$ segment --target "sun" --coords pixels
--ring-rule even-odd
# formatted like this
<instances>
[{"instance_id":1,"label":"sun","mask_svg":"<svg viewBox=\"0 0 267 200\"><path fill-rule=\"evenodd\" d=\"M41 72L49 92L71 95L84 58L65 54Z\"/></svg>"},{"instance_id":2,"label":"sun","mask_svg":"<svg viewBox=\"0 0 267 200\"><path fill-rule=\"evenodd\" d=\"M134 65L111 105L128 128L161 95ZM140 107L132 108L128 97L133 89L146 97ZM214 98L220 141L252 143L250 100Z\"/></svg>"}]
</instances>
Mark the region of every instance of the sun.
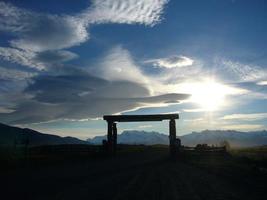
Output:
<instances>
[{"instance_id":1,"label":"sun","mask_svg":"<svg viewBox=\"0 0 267 200\"><path fill-rule=\"evenodd\" d=\"M206 111L213 111L217 110L221 107L226 104L225 99L226 96L228 92L228 88L225 86L221 84L211 81L206 81L201 83L195 84L193 88L192 89L192 94L191 99L193 103L199 104L200 108Z\"/></svg>"},{"instance_id":2,"label":"sun","mask_svg":"<svg viewBox=\"0 0 267 200\"><path fill-rule=\"evenodd\" d=\"M227 104L226 97L227 95L236 94L240 93L242 91L240 91L236 88L226 85L217 81L213 79L204 79L203 81L195 82L191 82L183 83L180 87L183 91L188 93L191 94L189 101L199 106L198 110L210 112L213 111L218 110Z\"/></svg>"}]
</instances>

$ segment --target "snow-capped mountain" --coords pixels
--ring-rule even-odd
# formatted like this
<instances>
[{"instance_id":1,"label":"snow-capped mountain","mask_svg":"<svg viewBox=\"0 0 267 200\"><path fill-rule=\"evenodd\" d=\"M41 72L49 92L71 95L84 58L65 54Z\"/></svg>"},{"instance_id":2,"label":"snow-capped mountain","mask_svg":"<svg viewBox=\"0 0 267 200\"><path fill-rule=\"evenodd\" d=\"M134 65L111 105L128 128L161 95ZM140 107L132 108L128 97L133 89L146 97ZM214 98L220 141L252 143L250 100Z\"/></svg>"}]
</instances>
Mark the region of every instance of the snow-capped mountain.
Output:
<instances>
[{"instance_id":1,"label":"snow-capped mountain","mask_svg":"<svg viewBox=\"0 0 267 200\"><path fill-rule=\"evenodd\" d=\"M120 144L142 144L146 145L161 144L168 144L169 142L169 140L168 135L159 133L157 132L151 132L141 131L131 130L129 131L123 131L122 134L118 134L117 142ZM97 136L91 139L88 139L87 141L92 144L102 144L102 140L106 139L107 138L106 134L105 136Z\"/></svg>"},{"instance_id":2,"label":"snow-capped mountain","mask_svg":"<svg viewBox=\"0 0 267 200\"><path fill-rule=\"evenodd\" d=\"M267 130L260 131L246 132L242 132L230 130L207 130L199 132L193 132L189 134L178 137L181 139L183 145L188 146L194 146L198 144L203 144L203 143L211 145L221 144L220 143L225 140L229 142L231 146L236 147L243 147L256 146L267 145ZM169 138L167 134L162 134L157 132L153 132L139 131L134 130L130 131L125 131L121 134L118 135L118 144L143 144L147 145L160 144L169 144ZM106 136L97 136L86 141L92 144L101 144L103 139L106 139Z\"/></svg>"}]
</instances>

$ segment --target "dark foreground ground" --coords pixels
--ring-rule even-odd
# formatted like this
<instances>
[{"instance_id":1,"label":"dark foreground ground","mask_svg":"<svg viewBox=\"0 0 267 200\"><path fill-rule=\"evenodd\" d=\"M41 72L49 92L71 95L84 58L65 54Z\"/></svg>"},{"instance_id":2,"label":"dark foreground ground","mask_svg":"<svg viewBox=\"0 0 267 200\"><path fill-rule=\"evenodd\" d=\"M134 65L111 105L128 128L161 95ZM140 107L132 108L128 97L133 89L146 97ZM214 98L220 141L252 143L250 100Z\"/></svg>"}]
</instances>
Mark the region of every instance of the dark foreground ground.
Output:
<instances>
[{"instance_id":1,"label":"dark foreground ground","mask_svg":"<svg viewBox=\"0 0 267 200\"><path fill-rule=\"evenodd\" d=\"M59 199L66 200L70 199L74 200L83 199L120 199L124 200L131 199L164 199L168 200L175 199L189 199L218 200L224 199L228 200L235 199L267 199L267 165L264 159L259 160L228 155L218 155L191 153L179 158L175 162L168 159L168 149L163 147L132 147L118 152L118 156L111 158L83 155L65 155L60 154L54 155L40 155L35 157L28 158L28 160L9 164L2 163L0 175L1 180L0 195L0 199L16 199L20 200L29 199L39 200L40 199L48 200Z\"/></svg>"}]
</instances>

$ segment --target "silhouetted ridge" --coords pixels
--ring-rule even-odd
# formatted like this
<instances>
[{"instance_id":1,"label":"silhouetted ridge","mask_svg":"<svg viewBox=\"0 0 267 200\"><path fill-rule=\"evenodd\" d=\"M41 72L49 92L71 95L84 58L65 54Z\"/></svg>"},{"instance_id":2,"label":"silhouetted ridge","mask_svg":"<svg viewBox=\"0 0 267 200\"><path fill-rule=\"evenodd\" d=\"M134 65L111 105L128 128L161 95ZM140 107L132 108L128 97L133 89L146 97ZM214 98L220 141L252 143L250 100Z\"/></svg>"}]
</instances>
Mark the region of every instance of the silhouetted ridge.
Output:
<instances>
[{"instance_id":1,"label":"silhouetted ridge","mask_svg":"<svg viewBox=\"0 0 267 200\"><path fill-rule=\"evenodd\" d=\"M15 143L19 144L28 142L30 146L47 145L69 144L87 144L87 142L78 139L73 137L62 137L54 135L41 133L37 131L31 129L25 128L21 128L10 126L0 123L0 145L14 145Z\"/></svg>"}]
</instances>

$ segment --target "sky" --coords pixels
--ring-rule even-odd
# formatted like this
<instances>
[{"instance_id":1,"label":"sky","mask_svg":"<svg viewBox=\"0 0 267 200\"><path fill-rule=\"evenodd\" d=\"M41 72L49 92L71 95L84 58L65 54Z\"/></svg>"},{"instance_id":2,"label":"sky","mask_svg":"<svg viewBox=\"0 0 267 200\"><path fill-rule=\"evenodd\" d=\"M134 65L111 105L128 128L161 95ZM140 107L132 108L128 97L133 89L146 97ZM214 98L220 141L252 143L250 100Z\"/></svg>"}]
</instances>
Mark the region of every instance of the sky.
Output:
<instances>
[{"instance_id":1,"label":"sky","mask_svg":"<svg viewBox=\"0 0 267 200\"><path fill-rule=\"evenodd\" d=\"M106 134L106 122L102 120L103 115L112 114L140 114L179 113L180 119L176 121L177 127L177 135L187 134L193 131L200 131L205 129L250 131L267 129L267 0L106 0L54 1L14 0L0 1L0 122L17 126L31 128L42 132L85 139L93 136ZM136 129L134 130L157 131L168 135L168 121L161 122L125 123L118 124L119 131Z\"/></svg>"}]
</instances>

